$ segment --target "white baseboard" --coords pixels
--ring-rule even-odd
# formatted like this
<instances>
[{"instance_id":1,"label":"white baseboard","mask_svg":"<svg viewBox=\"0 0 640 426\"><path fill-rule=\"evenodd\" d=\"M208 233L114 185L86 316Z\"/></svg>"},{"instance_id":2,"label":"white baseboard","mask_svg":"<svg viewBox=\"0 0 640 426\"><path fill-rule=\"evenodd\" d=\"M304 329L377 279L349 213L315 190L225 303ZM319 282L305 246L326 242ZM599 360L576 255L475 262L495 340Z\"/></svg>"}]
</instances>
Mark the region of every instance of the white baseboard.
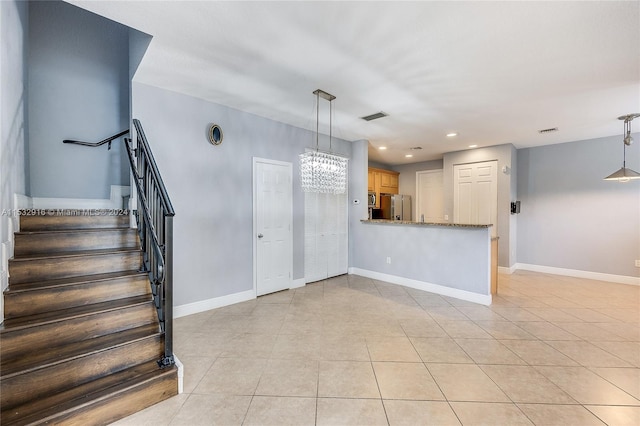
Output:
<instances>
[{"instance_id":1,"label":"white baseboard","mask_svg":"<svg viewBox=\"0 0 640 426\"><path fill-rule=\"evenodd\" d=\"M513 266L517 269L543 273L581 278L610 282L624 284L640 286L640 277L636 277L610 274L587 271L537 265L521 263L517 263Z\"/></svg>"},{"instance_id":2,"label":"white baseboard","mask_svg":"<svg viewBox=\"0 0 640 426\"><path fill-rule=\"evenodd\" d=\"M210 310L213 309L226 306L237 303L255 299L256 295L254 289L245 291L224 296L218 297L196 302L178 306L174 306L174 318L177 318Z\"/></svg>"},{"instance_id":3,"label":"white baseboard","mask_svg":"<svg viewBox=\"0 0 640 426\"><path fill-rule=\"evenodd\" d=\"M348 273L404 286L433 293L451 297L484 305L491 305L492 301L492 296L479 294L436 284L430 283L392 275L351 267Z\"/></svg>"},{"instance_id":4,"label":"white baseboard","mask_svg":"<svg viewBox=\"0 0 640 426\"><path fill-rule=\"evenodd\" d=\"M505 274L513 274L517 269L515 264L510 267L503 267L499 266L498 269L498 273Z\"/></svg>"},{"instance_id":5,"label":"white baseboard","mask_svg":"<svg viewBox=\"0 0 640 426\"><path fill-rule=\"evenodd\" d=\"M5 271L1 271L0 274L0 280L2 287L3 290L7 288L8 286L8 275ZM0 298L0 324L2 324L4 320L4 296L3 294Z\"/></svg>"},{"instance_id":6,"label":"white baseboard","mask_svg":"<svg viewBox=\"0 0 640 426\"><path fill-rule=\"evenodd\" d=\"M29 200L22 200L23 203L31 204L27 207L21 207L23 208L46 209L123 209L123 197L130 195L130 186L111 185L109 199L88 199L66 198L29 197Z\"/></svg>"},{"instance_id":7,"label":"white baseboard","mask_svg":"<svg viewBox=\"0 0 640 426\"><path fill-rule=\"evenodd\" d=\"M19 209L26 209L33 208L33 205L32 198L28 196L22 194L14 193L14 209L18 210Z\"/></svg>"},{"instance_id":8,"label":"white baseboard","mask_svg":"<svg viewBox=\"0 0 640 426\"><path fill-rule=\"evenodd\" d=\"M299 279L293 280L291 285L290 289L300 288L305 286L306 284L306 282L304 278Z\"/></svg>"},{"instance_id":9,"label":"white baseboard","mask_svg":"<svg viewBox=\"0 0 640 426\"><path fill-rule=\"evenodd\" d=\"M6 241L0 244L0 256L2 264L0 266L0 291L5 291L8 287L8 260L13 256L12 245L12 241Z\"/></svg>"},{"instance_id":10,"label":"white baseboard","mask_svg":"<svg viewBox=\"0 0 640 426\"><path fill-rule=\"evenodd\" d=\"M173 354L175 364L178 370L178 394L182 394L184 390L184 366L175 354Z\"/></svg>"}]
</instances>

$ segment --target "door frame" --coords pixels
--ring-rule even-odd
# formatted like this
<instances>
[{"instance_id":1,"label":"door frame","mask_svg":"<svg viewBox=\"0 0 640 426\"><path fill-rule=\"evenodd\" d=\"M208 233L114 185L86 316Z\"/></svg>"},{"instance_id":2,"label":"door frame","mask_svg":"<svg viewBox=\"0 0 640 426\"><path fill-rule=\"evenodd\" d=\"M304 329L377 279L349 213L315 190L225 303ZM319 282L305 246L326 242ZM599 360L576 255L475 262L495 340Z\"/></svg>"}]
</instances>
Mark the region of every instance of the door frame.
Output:
<instances>
[{"instance_id":1,"label":"door frame","mask_svg":"<svg viewBox=\"0 0 640 426\"><path fill-rule=\"evenodd\" d=\"M292 164L293 163L257 157L252 157L252 230L253 278L253 290L254 298L257 298L257 246L258 242L257 235L257 187L256 189L257 167L258 163L262 163L272 165L284 166L288 168L289 175L291 184L290 191L292 201L291 205L292 207L289 214L291 231L289 235L289 244L292 249L290 263L290 288L293 281L293 195Z\"/></svg>"}]
</instances>

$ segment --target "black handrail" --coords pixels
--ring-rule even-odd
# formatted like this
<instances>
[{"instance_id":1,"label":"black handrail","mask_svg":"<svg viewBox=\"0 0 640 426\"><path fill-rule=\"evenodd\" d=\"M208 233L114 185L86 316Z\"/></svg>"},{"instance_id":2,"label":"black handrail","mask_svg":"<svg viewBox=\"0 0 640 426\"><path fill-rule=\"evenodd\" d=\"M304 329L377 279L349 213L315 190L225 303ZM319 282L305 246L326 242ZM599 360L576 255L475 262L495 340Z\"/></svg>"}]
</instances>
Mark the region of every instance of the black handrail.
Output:
<instances>
[{"instance_id":1,"label":"black handrail","mask_svg":"<svg viewBox=\"0 0 640 426\"><path fill-rule=\"evenodd\" d=\"M136 131L136 148L134 149L129 138L124 139L125 144L137 192L137 208L133 212L136 218L143 254L144 269L148 274L150 282L155 306L157 311L161 329L164 333L164 340L165 348L163 357L158 361L160 367L172 366L175 362L173 352L173 234L173 218L175 212L169 198L139 119L132 120Z\"/></svg>"},{"instance_id":2,"label":"black handrail","mask_svg":"<svg viewBox=\"0 0 640 426\"><path fill-rule=\"evenodd\" d=\"M71 144L75 144L83 146L93 147L97 147L108 143L108 150L112 149L111 148L111 142L116 139L129 133L130 129L127 129L117 134L103 140L99 142L93 143L81 141L73 140L69 140L67 139L63 140L63 143Z\"/></svg>"},{"instance_id":3,"label":"black handrail","mask_svg":"<svg viewBox=\"0 0 640 426\"><path fill-rule=\"evenodd\" d=\"M158 315L161 330L164 334L164 355L157 363L163 368L174 364L173 345L173 219L175 213L139 119L134 119L133 123L136 131L136 149L132 146L130 138L123 138L137 192L138 209L132 211L136 219L143 257L143 268L148 274L154 302ZM129 133L128 129L99 142L94 143L72 140L63 140L63 143L92 147L97 147L108 143L110 150L112 141Z\"/></svg>"}]
</instances>

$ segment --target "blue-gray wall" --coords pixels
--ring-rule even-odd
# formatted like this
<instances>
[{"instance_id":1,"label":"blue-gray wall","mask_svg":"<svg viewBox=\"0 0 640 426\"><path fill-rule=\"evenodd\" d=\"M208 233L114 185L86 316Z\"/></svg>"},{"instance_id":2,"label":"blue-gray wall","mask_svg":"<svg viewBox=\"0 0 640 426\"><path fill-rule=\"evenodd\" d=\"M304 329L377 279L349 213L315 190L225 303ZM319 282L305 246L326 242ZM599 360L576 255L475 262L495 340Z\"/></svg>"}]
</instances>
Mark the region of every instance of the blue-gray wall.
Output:
<instances>
[{"instance_id":1,"label":"blue-gray wall","mask_svg":"<svg viewBox=\"0 0 640 426\"><path fill-rule=\"evenodd\" d=\"M12 255L12 233L17 223L17 218L7 211L15 207L13 201L15 193L27 195L26 159L28 150L25 130L27 125L26 106L26 81L28 30L28 2L12 1L0 1L0 152L0 212L0 241L2 248L2 263L0 267L1 291L7 286L7 258ZM3 313L0 308L0 318Z\"/></svg>"},{"instance_id":2,"label":"blue-gray wall","mask_svg":"<svg viewBox=\"0 0 640 426\"><path fill-rule=\"evenodd\" d=\"M29 54L28 91L30 190L32 197L87 198L109 198L110 185L128 185L128 171L123 165L124 154L119 140L109 152L106 146L94 148L62 144L62 139L76 139L95 142L129 127L129 33L127 27L58 0L42 2L29 2Z\"/></svg>"},{"instance_id":3,"label":"blue-gray wall","mask_svg":"<svg viewBox=\"0 0 640 426\"><path fill-rule=\"evenodd\" d=\"M352 141L352 157L349 164L350 169L349 184L349 267L358 267L356 260L358 252L363 247L362 244L364 237L362 224L360 220L368 218L368 205L366 201L368 192L368 168L370 164L368 161L368 148L369 142L365 140ZM354 204L355 198L361 202Z\"/></svg>"},{"instance_id":4,"label":"blue-gray wall","mask_svg":"<svg viewBox=\"0 0 640 426\"><path fill-rule=\"evenodd\" d=\"M486 228L460 228L445 226L407 225L371 223L360 223L359 240L355 248L353 267L376 273L380 273L469 292L487 296L490 294L490 230ZM388 257L392 263L387 263Z\"/></svg>"},{"instance_id":5,"label":"blue-gray wall","mask_svg":"<svg viewBox=\"0 0 640 426\"><path fill-rule=\"evenodd\" d=\"M640 180L623 183L604 181L604 177L619 169L622 164L623 145L622 136L610 137L518 150L518 196L521 201L521 212L518 216L518 262L522 263L627 276L640 276L640 270L634 266L634 261L640 258ZM627 167L640 172L640 143L636 143L627 148ZM636 141L640 140L640 135L634 134Z\"/></svg>"},{"instance_id":6,"label":"blue-gray wall","mask_svg":"<svg viewBox=\"0 0 640 426\"><path fill-rule=\"evenodd\" d=\"M412 197L412 201L415 211L416 189L416 173L420 171L434 170L443 169L443 160L431 160L433 161L428 161L403 165L393 166L391 169L400 173L399 178L399 193L409 195Z\"/></svg>"},{"instance_id":7,"label":"blue-gray wall","mask_svg":"<svg viewBox=\"0 0 640 426\"><path fill-rule=\"evenodd\" d=\"M252 158L257 157L293 163L293 279L304 278L304 198L299 179L298 155L315 146L315 133L196 98L134 82L133 87L133 115L141 121L176 212L174 223L174 273L175 305L182 305L253 289L253 275ZM220 124L224 134L224 142L218 146L211 145L207 138L207 128L212 123ZM333 151L351 156L351 143L333 138ZM329 144L320 141L321 149Z\"/></svg>"}]
</instances>

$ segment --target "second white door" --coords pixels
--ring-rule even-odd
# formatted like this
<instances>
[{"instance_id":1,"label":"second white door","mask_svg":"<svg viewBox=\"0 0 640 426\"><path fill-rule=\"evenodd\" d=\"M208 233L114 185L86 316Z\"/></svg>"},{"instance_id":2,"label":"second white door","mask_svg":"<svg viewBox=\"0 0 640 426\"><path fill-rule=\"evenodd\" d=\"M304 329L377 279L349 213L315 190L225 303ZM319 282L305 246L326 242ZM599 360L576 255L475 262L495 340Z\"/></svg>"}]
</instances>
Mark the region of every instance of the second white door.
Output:
<instances>
[{"instance_id":1,"label":"second white door","mask_svg":"<svg viewBox=\"0 0 640 426\"><path fill-rule=\"evenodd\" d=\"M454 222L470 224L492 224L492 236L497 236L497 161L488 161L488 162L454 165Z\"/></svg>"},{"instance_id":2,"label":"second white door","mask_svg":"<svg viewBox=\"0 0 640 426\"><path fill-rule=\"evenodd\" d=\"M442 222L444 218L443 181L443 172L440 168L439 170L422 171L416 172L416 221L420 221L423 215L425 222Z\"/></svg>"},{"instance_id":3,"label":"second white door","mask_svg":"<svg viewBox=\"0 0 640 426\"><path fill-rule=\"evenodd\" d=\"M347 273L348 269L348 217L347 194L331 194L305 193L305 254L304 258L305 280L308 283Z\"/></svg>"},{"instance_id":4,"label":"second white door","mask_svg":"<svg viewBox=\"0 0 640 426\"><path fill-rule=\"evenodd\" d=\"M260 159L254 159L254 198L255 284L257 296L291 288L292 276L292 164Z\"/></svg>"}]
</instances>

